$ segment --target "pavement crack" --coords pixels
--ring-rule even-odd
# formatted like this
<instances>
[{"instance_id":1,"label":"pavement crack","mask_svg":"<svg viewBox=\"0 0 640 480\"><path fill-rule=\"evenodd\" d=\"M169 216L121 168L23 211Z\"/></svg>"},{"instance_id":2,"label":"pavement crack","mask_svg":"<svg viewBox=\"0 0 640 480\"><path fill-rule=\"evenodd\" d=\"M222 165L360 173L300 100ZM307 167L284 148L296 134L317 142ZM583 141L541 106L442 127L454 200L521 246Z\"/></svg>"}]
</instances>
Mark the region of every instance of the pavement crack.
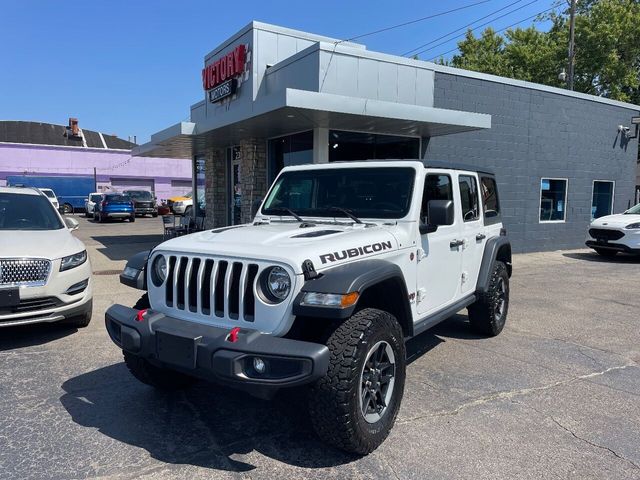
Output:
<instances>
[{"instance_id":1,"label":"pavement crack","mask_svg":"<svg viewBox=\"0 0 640 480\"><path fill-rule=\"evenodd\" d=\"M484 396L465 403L452 410L446 410L428 414L415 416L398 422L400 424L404 424L427 418L456 415L461 412L469 408L485 404L495 400L508 399L512 399L512 397L526 395L568 384L576 381L580 381L604 375L612 371L623 370L627 368L636 366L636 363L611 367L604 370L569 378L545 385L508 391L499 392Z\"/></svg>"},{"instance_id":2,"label":"pavement crack","mask_svg":"<svg viewBox=\"0 0 640 480\"><path fill-rule=\"evenodd\" d=\"M530 409L536 412L540 415L551 420L553 422L559 427L570 434L576 439L596 448L607 451L620 459L627 462L635 468L640 470L640 466L633 461L618 453L612 449L604 445L601 445L581 436L577 434L571 429L564 425L553 416L541 411L534 407L515 400L511 400L514 403Z\"/></svg>"}]
</instances>

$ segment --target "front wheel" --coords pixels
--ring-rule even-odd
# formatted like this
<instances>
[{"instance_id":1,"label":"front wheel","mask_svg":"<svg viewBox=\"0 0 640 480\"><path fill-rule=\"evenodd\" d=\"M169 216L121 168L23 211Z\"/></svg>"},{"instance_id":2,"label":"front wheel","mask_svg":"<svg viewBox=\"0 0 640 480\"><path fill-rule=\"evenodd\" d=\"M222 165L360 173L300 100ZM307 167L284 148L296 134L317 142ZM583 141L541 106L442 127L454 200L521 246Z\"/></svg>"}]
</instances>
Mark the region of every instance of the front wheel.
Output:
<instances>
[{"instance_id":1,"label":"front wheel","mask_svg":"<svg viewBox=\"0 0 640 480\"><path fill-rule=\"evenodd\" d=\"M494 336L498 335L504 327L507 317L509 302L509 278L506 266L502 261L496 261L491 276L489 287L485 293L479 295L475 303L468 307L469 320L472 328L483 335Z\"/></svg>"},{"instance_id":2,"label":"front wheel","mask_svg":"<svg viewBox=\"0 0 640 480\"><path fill-rule=\"evenodd\" d=\"M141 382L161 390L180 390L188 387L197 380L193 377L189 376L173 370L155 366L144 359L123 350L124 360L126 365L132 375Z\"/></svg>"},{"instance_id":3,"label":"front wheel","mask_svg":"<svg viewBox=\"0 0 640 480\"><path fill-rule=\"evenodd\" d=\"M309 408L311 420L315 430L325 442L345 451L365 455L376 449L387 437L394 423L402 399L405 380L406 355L402 329L393 315L377 309L364 309L351 317L335 329L327 342L330 352L330 362L327 375L318 381L309 391Z\"/></svg>"}]
</instances>

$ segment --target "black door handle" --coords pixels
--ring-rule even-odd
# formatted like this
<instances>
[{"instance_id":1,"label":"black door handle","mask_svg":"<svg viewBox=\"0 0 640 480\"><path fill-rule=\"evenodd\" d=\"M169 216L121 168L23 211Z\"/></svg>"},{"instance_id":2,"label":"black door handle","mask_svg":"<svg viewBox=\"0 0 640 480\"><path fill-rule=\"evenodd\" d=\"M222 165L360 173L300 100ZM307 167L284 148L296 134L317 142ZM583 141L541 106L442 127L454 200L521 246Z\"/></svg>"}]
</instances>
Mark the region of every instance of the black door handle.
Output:
<instances>
[{"instance_id":1,"label":"black door handle","mask_svg":"<svg viewBox=\"0 0 640 480\"><path fill-rule=\"evenodd\" d=\"M456 248L461 246L464 245L464 241L462 240L454 240L450 242L450 248Z\"/></svg>"},{"instance_id":2,"label":"black door handle","mask_svg":"<svg viewBox=\"0 0 640 480\"><path fill-rule=\"evenodd\" d=\"M481 241L485 239L486 237L486 235L484 234L478 234L477 233L476 238L477 241Z\"/></svg>"}]
</instances>

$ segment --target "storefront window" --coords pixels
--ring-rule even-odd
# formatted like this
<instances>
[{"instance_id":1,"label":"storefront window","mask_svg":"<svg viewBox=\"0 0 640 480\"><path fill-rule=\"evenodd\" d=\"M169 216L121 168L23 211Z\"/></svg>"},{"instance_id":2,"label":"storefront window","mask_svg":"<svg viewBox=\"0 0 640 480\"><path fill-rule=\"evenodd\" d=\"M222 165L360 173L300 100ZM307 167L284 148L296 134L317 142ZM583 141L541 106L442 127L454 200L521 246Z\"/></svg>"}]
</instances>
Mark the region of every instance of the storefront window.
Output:
<instances>
[{"instance_id":1,"label":"storefront window","mask_svg":"<svg viewBox=\"0 0 640 480\"><path fill-rule=\"evenodd\" d=\"M594 181L593 186L592 202L591 215L593 219L612 214L613 205L614 185L614 181Z\"/></svg>"},{"instance_id":2,"label":"storefront window","mask_svg":"<svg viewBox=\"0 0 640 480\"><path fill-rule=\"evenodd\" d=\"M566 207L567 185L567 180L563 179L541 178L541 185L540 210L540 222L562 222L566 220Z\"/></svg>"},{"instance_id":3,"label":"storefront window","mask_svg":"<svg viewBox=\"0 0 640 480\"><path fill-rule=\"evenodd\" d=\"M269 173L270 181L273 181L283 167L287 166L308 164L313 162L313 131L308 131L291 135L276 138L269 140L268 148L269 150Z\"/></svg>"},{"instance_id":4,"label":"storefront window","mask_svg":"<svg viewBox=\"0 0 640 480\"><path fill-rule=\"evenodd\" d=\"M329 133L329 162L377 159L416 159L420 158L419 152L420 142L418 138L374 134L332 130Z\"/></svg>"},{"instance_id":5,"label":"storefront window","mask_svg":"<svg viewBox=\"0 0 640 480\"><path fill-rule=\"evenodd\" d=\"M206 212L205 183L205 156L197 156L194 160L194 170L193 168L195 179L195 194L193 198L193 210L196 216L205 216Z\"/></svg>"}]
</instances>

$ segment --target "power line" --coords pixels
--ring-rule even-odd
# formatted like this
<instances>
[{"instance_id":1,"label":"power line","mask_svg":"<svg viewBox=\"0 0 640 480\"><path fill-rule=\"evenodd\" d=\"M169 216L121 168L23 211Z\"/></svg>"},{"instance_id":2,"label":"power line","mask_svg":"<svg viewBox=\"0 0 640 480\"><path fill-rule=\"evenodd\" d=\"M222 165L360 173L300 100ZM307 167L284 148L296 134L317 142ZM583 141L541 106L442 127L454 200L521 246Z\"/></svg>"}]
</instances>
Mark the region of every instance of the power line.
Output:
<instances>
[{"instance_id":1,"label":"power line","mask_svg":"<svg viewBox=\"0 0 640 480\"><path fill-rule=\"evenodd\" d=\"M540 0L533 0L510 11L472 28L471 31L474 31L482 27L489 25L497 20L501 19L510 15L531 5L539 1ZM432 46L428 48L421 50L414 55L419 55L436 48L442 45L444 45L461 36L465 34L459 34L449 39Z\"/></svg>"},{"instance_id":2,"label":"power line","mask_svg":"<svg viewBox=\"0 0 640 480\"><path fill-rule=\"evenodd\" d=\"M475 3L467 5L446 11L416 19L410 21L395 25L387 27L374 31L366 33L343 40L336 43L350 42L357 39L387 31L434 18L452 13L469 8L492 1L493 0L482 0Z\"/></svg>"},{"instance_id":3,"label":"power line","mask_svg":"<svg viewBox=\"0 0 640 480\"><path fill-rule=\"evenodd\" d=\"M519 21L512 24L499 30L495 31L495 33L499 33L504 31L526 21L537 17L547 12L556 8L555 5L551 7ZM435 60L449 53L456 51L460 47L457 47L437 55L431 58L431 61Z\"/></svg>"},{"instance_id":4,"label":"power line","mask_svg":"<svg viewBox=\"0 0 640 480\"><path fill-rule=\"evenodd\" d=\"M494 15L495 14L525 0L517 0L509 4L482 17L481 17L466 25L448 33L410 50L402 54L402 56L406 56L410 54L415 51L432 44L462 30L464 30L469 27L478 22Z\"/></svg>"}]
</instances>

